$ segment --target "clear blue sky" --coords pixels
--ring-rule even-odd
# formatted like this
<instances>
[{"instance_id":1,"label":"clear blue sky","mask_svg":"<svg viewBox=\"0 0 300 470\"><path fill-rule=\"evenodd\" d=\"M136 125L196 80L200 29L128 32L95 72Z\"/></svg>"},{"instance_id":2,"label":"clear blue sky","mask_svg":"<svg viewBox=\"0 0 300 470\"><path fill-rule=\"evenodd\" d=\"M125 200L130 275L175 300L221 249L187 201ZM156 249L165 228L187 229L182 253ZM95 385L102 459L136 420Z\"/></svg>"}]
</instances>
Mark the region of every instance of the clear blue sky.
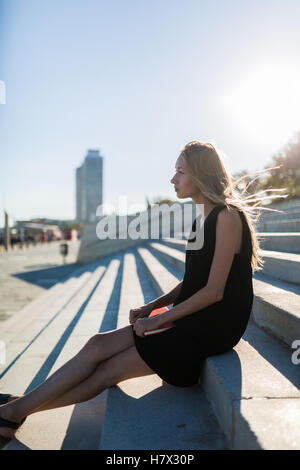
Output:
<instances>
[{"instance_id":1,"label":"clear blue sky","mask_svg":"<svg viewBox=\"0 0 300 470\"><path fill-rule=\"evenodd\" d=\"M16 220L38 217L71 219L75 217L75 168L82 163L88 148L99 148L104 158L104 202L118 205L118 195L128 195L128 205L136 203L145 204L145 196L177 197L170 182L180 147L192 139L211 141L224 151L226 168L232 173L245 169L249 172L262 169L300 127L299 111L300 101L298 86L300 74L300 0L0 0L0 79L6 84L6 104L0 104L0 227L4 224L3 208Z\"/></svg>"}]
</instances>

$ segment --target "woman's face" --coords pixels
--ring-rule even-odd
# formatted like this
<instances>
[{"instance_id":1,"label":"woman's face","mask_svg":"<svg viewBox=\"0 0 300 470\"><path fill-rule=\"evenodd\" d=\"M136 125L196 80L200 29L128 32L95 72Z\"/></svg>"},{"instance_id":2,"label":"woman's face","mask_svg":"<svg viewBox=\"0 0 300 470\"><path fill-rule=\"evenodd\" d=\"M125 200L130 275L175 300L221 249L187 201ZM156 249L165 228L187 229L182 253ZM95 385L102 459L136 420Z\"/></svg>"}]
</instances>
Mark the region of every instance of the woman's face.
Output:
<instances>
[{"instance_id":1,"label":"woman's face","mask_svg":"<svg viewBox=\"0 0 300 470\"><path fill-rule=\"evenodd\" d=\"M176 167L176 172L172 179L171 178L171 183L174 184L174 188L177 194L177 197L181 199L192 197L200 194L199 188L195 185L186 169L185 168L185 164L183 159L180 155L176 162L175 169Z\"/></svg>"}]
</instances>

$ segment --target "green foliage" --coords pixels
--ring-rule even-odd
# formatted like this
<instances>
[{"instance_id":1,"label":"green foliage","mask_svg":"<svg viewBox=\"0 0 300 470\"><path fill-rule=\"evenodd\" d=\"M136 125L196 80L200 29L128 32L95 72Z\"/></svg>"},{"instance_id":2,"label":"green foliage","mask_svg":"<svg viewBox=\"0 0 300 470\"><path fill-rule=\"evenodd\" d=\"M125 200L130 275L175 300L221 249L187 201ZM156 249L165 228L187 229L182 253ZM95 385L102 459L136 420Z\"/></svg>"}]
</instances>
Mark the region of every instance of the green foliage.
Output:
<instances>
[{"instance_id":1,"label":"green foliage","mask_svg":"<svg viewBox=\"0 0 300 470\"><path fill-rule=\"evenodd\" d=\"M236 187L238 192L242 192L247 185L247 194L253 194L260 191L266 194L270 192L273 189L281 189L285 188L284 194L288 195L285 200L293 199L299 197L300 197L300 131L288 143L280 152L272 157L272 162L264 167L264 168L256 178L252 178L248 175L246 169L233 175L233 180L235 181L239 178L243 177ZM273 195L272 200L274 202L281 199L277 198Z\"/></svg>"},{"instance_id":2,"label":"green foliage","mask_svg":"<svg viewBox=\"0 0 300 470\"><path fill-rule=\"evenodd\" d=\"M274 188L286 188L286 192L289 196L285 199L293 199L300 196L300 131L294 138L289 141L282 151L272 157L272 166L280 167L271 172L261 184L261 189Z\"/></svg>"}]
</instances>

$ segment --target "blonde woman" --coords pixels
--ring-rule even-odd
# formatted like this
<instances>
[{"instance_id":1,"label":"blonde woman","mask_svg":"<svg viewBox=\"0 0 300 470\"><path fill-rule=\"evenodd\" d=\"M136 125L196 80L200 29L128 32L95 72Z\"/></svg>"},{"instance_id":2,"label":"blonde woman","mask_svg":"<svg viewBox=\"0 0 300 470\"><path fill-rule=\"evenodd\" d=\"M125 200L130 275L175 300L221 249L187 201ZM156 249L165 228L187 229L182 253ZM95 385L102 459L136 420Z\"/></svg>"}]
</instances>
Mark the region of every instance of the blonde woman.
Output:
<instances>
[{"instance_id":1,"label":"blonde woman","mask_svg":"<svg viewBox=\"0 0 300 470\"><path fill-rule=\"evenodd\" d=\"M95 334L77 354L38 387L21 397L8 394L0 394L0 436L10 439L28 415L40 411L69 405L89 400L107 388L112 387L126 379L153 374L157 374L168 383L182 388L198 383L202 362L206 357L229 351L238 343L246 328L252 307L253 298L252 277L253 271L259 267L258 243L252 220L251 209L246 200L236 194L230 177L225 169L218 152L212 144L192 141L183 148L176 162L176 172L171 181L179 199L191 198L195 204L204 204L204 244L200 250L187 250L184 279L172 291L139 308L130 310L129 323L126 327L103 333ZM145 331L155 329L170 321L176 326L160 333L144 336ZM147 318L153 309L173 305L170 309L158 316ZM194 219L193 231L197 226Z\"/></svg>"}]
</instances>

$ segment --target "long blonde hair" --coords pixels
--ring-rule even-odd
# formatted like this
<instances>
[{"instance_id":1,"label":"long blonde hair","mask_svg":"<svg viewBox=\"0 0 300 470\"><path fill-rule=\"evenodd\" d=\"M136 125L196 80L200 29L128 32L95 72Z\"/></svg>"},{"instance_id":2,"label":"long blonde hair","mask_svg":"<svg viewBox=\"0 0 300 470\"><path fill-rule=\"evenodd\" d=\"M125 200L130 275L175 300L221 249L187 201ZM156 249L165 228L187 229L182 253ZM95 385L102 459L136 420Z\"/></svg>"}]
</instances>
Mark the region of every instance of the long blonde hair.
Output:
<instances>
[{"instance_id":1,"label":"long blonde hair","mask_svg":"<svg viewBox=\"0 0 300 470\"><path fill-rule=\"evenodd\" d=\"M260 196L270 191L282 191L282 189L273 189L261 191L254 194L246 195L249 187L262 173L279 167L269 168L259 173L244 189L241 193L236 190L241 181L249 175L243 176L234 181L226 170L219 153L214 145L210 143L206 143L195 140L185 145L181 150L180 155L184 160L186 169L189 173L192 179L203 195L205 197L214 204L224 204L230 210L234 207L243 212L250 231L252 246L252 253L251 266L253 271L262 269L264 261L259 254L259 239L262 238L257 235L256 228L262 210L281 212L274 209L263 208L261 204L264 199L269 199L281 197L287 197L287 195L278 195Z\"/></svg>"}]
</instances>

